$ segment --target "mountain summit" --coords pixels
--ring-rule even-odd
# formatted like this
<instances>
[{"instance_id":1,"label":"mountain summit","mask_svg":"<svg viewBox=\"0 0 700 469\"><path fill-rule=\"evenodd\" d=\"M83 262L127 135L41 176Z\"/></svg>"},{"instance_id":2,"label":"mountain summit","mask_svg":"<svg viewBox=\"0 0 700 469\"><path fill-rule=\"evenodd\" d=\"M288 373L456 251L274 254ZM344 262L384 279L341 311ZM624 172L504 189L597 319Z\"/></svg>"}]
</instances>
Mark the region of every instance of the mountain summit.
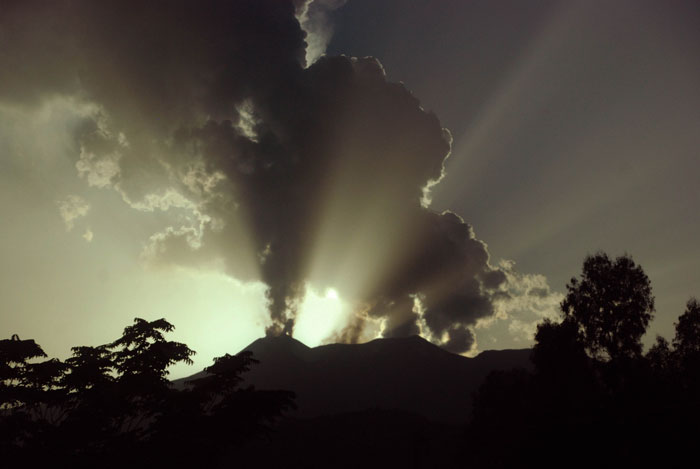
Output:
<instances>
[{"instance_id":1,"label":"mountain summit","mask_svg":"<svg viewBox=\"0 0 700 469\"><path fill-rule=\"evenodd\" d=\"M248 351L252 352L255 358L261 361L270 358L275 359L283 356L289 358L293 357L303 361L309 358L312 349L293 337L284 334L282 335L259 338L247 346L241 351Z\"/></svg>"},{"instance_id":2,"label":"mountain summit","mask_svg":"<svg viewBox=\"0 0 700 469\"><path fill-rule=\"evenodd\" d=\"M259 389L282 389L295 391L298 409L296 415L300 417L312 417L373 409L396 410L414 413L437 421L460 422L466 419L470 409L472 394L491 370L519 367L530 368L529 349L485 352L474 358L468 358L448 352L420 337L378 339L362 344L331 344L310 348L292 337L284 335L258 339L242 350L252 352L259 363L244 376L244 385L252 385Z\"/></svg>"}]
</instances>

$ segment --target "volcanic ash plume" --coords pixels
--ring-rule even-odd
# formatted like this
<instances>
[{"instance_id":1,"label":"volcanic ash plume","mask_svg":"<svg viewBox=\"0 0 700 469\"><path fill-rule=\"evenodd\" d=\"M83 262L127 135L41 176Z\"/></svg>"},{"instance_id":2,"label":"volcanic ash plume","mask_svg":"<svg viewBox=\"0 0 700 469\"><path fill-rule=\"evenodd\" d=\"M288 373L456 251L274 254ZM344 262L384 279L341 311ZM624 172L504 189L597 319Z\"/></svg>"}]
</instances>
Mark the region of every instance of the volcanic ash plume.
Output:
<instances>
[{"instance_id":1,"label":"volcanic ash plume","mask_svg":"<svg viewBox=\"0 0 700 469\"><path fill-rule=\"evenodd\" d=\"M308 282L334 288L357 308L358 316L350 324L358 331L366 320L382 321L385 336L421 333L459 353L471 349L475 322L494 313L493 303L504 290L505 273L490 266L486 247L457 215L428 210L428 188L440 181L452 139L433 114L424 111L404 85L388 82L381 65L374 58L322 57L307 68L305 34L298 19L308 9L304 1L254 0L159 3L155 2L95 1L31 2L3 2L0 18L4 54L0 55L0 101L31 107L52 96L65 95L92 106L95 112L75 131L82 148L75 168L89 185L115 188L133 208L145 211L180 210L187 214L183 223L152 235L146 252L151 262L190 266L219 260L229 275L244 281L259 280L268 285L269 334L293 333L294 318Z\"/></svg>"}]
</instances>

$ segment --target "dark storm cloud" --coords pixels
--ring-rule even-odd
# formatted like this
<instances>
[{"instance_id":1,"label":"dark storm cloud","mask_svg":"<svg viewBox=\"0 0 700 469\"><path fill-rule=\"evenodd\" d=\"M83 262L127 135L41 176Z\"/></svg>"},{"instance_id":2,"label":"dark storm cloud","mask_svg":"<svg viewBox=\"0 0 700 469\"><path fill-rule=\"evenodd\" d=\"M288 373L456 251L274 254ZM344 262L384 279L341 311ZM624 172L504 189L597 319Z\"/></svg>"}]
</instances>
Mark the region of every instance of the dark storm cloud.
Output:
<instances>
[{"instance_id":1,"label":"dark storm cloud","mask_svg":"<svg viewBox=\"0 0 700 469\"><path fill-rule=\"evenodd\" d=\"M387 224L393 224L393 217L415 237L413 221L431 215L420 206L422 188L428 180L439 178L449 145L436 117L421 111L415 98L401 86L387 83L380 65L374 59L323 58L301 73L299 78L268 98L252 101L257 123L253 129L254 139L244 136L231 122L209 123L202 128L179 132L176 142L180 148L189 148L205 162L207 172L221 172L231 184L234 196L254 234L255 249L261 257L260 267L262 279L270 286L269 297L272 317L283 329L292 327L286 318L303 294L305 281L308 277L307 254L312 250L313 228L317 225L327 184L346 184L342 197L347 215L335 221L336 230L350 240L358 222L354 215L383 197L382 204L387 204ZM406 305L412 305L412 300L406 295L399 300ZM217 199L208 212L220 212ZM392 185L391 193L384 193L388 182ZM404 333L417 331L409 328Z\"/></svg>"},{"instance_id":2,"label":"dark storm cloud","mask_svg":"<svg viewBox=\"0 0 700 469\"><path fill-rule=\"evenodd\" d=\"M475 342L474 334L470 329L457 326L453 326L448 329L449 339L442 344L442 348L454 353L461 353L471 349Z\"/></svg>"},{"instance_id":3,"label":"dark storm cloud","mask_svg":"<svg viewBox=\"0 0 700 469\"><path fill-rule=\"evenodd\" d=\"M453 213L434 214L422 205L426 183L440 181L452 138L432 113L425 112L402 84L389 83L379 62L371 58L324 57L305 69L305 36L295 16L303 6L299 1L174 2L173 3L66 1L47 5L41 2L5 2L0 13L0 30L3 53L0 57L0 100L29 104L56 93L76 96L99 107L79 133L82 150L76 169L93 186L114 186L133 207L143 210L178 208L191 212L194 223L153 235L150 247L154 259L186 265L205 258L222 259L229 274L240 279L259 279L267 284L272 333L292 332L295 314L311 272L309 257L327 200L339 200L330 230L340 251L352 242L359 227L367 228L362 215L373 209L383 214L369 229L373 243L358 261L358 277L372 272L379 259L392 267L369 291L353 291L343 285L335 285L343 297L365 306L364 315L385 319L384 336L410 335L421 331L456 352L468 351L474 342L472 329L477 320L494 314L493 301L505 283L505 273L490 266L486 245L475 238L472 228ZM353 319L344 339L357 340L363 319ZM400 252L383 258L381 252Z\"/></svg>"},{"instance_id":4,"label":"dark storm cloud","mask_svg":"<svg viewBox=\"0 0 700 469\"><path fill-rule=\"evenodd\" d=\"M474 237L473 229L454 213L446 212L439 214L424 210L416 210L412 228L414 246L403 260L404 265L390 280L378 286L377 293L385 299L379 314L387 310L391 312L385 335L405 335L418 329L416 323L420 316L431 335L439 341L449 344L451 351L464 352L469 350L474 340L471 330L478 320L494 314L494 298L503 292L499 289L505 282L505 274L489 265L489 255L485 244ZM419 308L405 300L415 294Z\"/></svg>"},{"instance_id":5,"label":"dark storm cloud","mask_svg":"<svg viewBox=\"0 0 700 469\"><path fill-rule=\"evenodd\" d=\"M142 122L169 131L167 126L188 121L199 113L214 117L228 114L233 106L250 92L276 86L304 60L304 33L299 29L291 2L268 0L251 1L167 2L60 0L52 2L25 0L3 2L0 12L3 49L0 93L4 100L32 100L54 93L83 93L106 107L115 119L142 116ZM152 122L154 116L160 116L160 122Z\"/></svg>"},{"instance_id":6,"label":"dark storm cloud","mask_svg":"<svg viewBox=\"0 0 700 469\"><path fill-rule=\"evenodd\" d=\"M231 121L216 122L233 116L237 107L246 100L269 102L291 83L297 81L305 60L304 34L295 17L295 6L291 1L252 1L174 2L170 3L109 1L5 2L0 13L0 28L4 52L0 66L0 98L4 101L31 103L56 94L76 95L100 105L105 121L84 126L79 137L84 149L77 167L91 184L99 186L114 184L128 201L145 207L153 202L146 197L156 190L163 191L174 182L182 186L182 175L189 175L190 186L204 183L192 172L191 162L174 159L176 152L170 145L173 132L182 128L194 128L204 122L212 122L197 131L198 135L214 134L216 124L225 131ZM290 281L276 289L277 279L262 278L271 285L272 311L287 296L295 297ZM264 138L255 156L274 159L281 154L279 142L271 142ZM207 201L210 194L192 187L179 187L190 196L199 195L199 202ZM270 257L266 270L272 270L286 254L280 252ZM294 275L285 267L294 261L288 258L276 275L286 278ZM230 174L227 163L214 161L205 163L206 169L220 167ZM284 163L279 161L269 173L282 174ZM172 231L164 235L192 236L192 232ZM216 201L231 203L230 197L215 194ZM226 227L227 235L241 230L235 224ZM261 184L273 183L273 177L259 178ZM231 209L223 206L223 219ZM289 122L289 115L280 117ZM268 220L258 220L264 226Z\"/></svg>"}]
</instances>

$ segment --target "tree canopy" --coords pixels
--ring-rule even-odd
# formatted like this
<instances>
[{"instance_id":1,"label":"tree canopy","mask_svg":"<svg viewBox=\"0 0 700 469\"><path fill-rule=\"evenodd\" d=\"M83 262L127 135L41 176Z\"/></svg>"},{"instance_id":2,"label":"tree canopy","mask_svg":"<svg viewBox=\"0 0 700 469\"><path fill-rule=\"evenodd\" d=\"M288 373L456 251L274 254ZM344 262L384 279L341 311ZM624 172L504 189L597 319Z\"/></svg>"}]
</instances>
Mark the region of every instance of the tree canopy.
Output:
<instances>
[{"instance_id":1,"label":"tree canopy","mask_svg":"<svg viewBox=\"0 0 700 469\"><path fill-rule=\"evenodd\" d=\"M672 342L660 336L647 353L643 355L641 339L652 317L654 305L650 282L642 268L626 255L612 259L606 253L598 253L584 259L582 275L567 283L567 294L561 305L561 322L546 320L538 325L532 356L534 371L518 370L493 372L475 394L469 434L474 436L477 442L472 448L476 456L476 463L489 467L683 467L696 458L695 433L686 431L700 421L700 304L692 297L675 326L676 332Z\"/></svg>"},{"instance_id":2,"label":"tree canopy","mask_svg":"<svg viewBox=\"0 0 700 469\"><path fill-rule=\"evenodd\" d=\"M174 389L167 379L168 367L178 362L192 363L191 357L195 352L182 343L167 340L165 335L175 327L164 319L151 321L135 317L134 324L126 327L121 337L110 343L98 346L78 346L72 348L73 356L63 362L57 359L36 360L47 356L34 340L21 340L16 336L0 341L0 452L5 458L3 462L20 462L31 467L41 464L114 467L171 464L206 465L240 442L267 431L268 426L293 406L294 394L284 391L259 391L252 388L241 388L241 375L257 362L249 352L216 358L206 375L183 390Z\"/></svg>"},{"instance_id":3,"label":"tree canopy","mask_svg":"<svg viewBox=\"0 0 700 469\"><path fill-rule=\"evenodd\" d=\"M650 281L642 269L626 254L613 260L605 253L600 252L585 258L583 265L583 271L580 279L573 278L566 286L568 292L561 305L564 321L574 323L577 327L580 338L587 352L592 356L599 359L614 359L640 356L642 352L641 338L654 314L654 299L652 295Z\"/></svg>"},{"instance_id":4,"label":"tree canopy","mask_svg":"<svg viewBox=\"0 0 700 469\"><path fill-rule=\"evenodd\" d=\"M678 321L675 325L675 336L673 340L673 346L683 356L688 356L700 354L700 304L695 298L691 298L687 303L685 312L679 317Z\"/></svg>"}]
</instances>

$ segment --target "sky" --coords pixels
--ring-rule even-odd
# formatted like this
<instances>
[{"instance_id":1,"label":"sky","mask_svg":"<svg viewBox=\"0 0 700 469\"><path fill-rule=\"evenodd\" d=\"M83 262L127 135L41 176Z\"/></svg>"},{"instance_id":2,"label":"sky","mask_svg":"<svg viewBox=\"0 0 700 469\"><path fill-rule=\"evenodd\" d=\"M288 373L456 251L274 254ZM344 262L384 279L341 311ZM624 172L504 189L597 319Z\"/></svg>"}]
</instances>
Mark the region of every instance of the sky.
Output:
<instances>
[{"instance_id":1,"label":"sky","mask_svg":"<svg viewBox=\"0 0 700 469\"><path fill-rule=\"evenodd\" d=\"M328 52L378 56L391 80L403 81L453 134L454 140L445 179L434 189L433 204L437 209L451 209L465 218L487 244L492 257L513 260L521 271L544 274L553 290L564 291L567 280L580 273L583 257L601 249L615 256L628 253L646 270L656 298L656 320L651 327L650 342L657 333L672 337L673 324L690 296L700 295L700 218L697 213L700 200L696 179L700 166L700 8L696 2L615 1L457 2L404 2L399 1L350 1L334 15L335 31Z\"/></svg>"},{"instance_id":2,"label":"sky","mask_svg":"<svg viewBox=\"0 0 700 469\"><path fill-rule=\"evenodd\" d=\"M3 2L0 13L0 145L0 333L35 339L50 356L69 357L71 346L100 344L115 340L134 317L167 319L177 327L171 337L198 351L194 367L173 369L174 378L209 365L213 357L235 352L264 334L288 333L311 346L334 341L352 342L418 333L449 350L471 356L481 350L530 346L537 321L555 316L568 279L579 274L584 257L601 249L614 256L630 253L650 277L658 308L646 342L659 333L669 338L689 296L700 295L700 191L696 190L700 133L700 8L695 2L597 1L462 1L316 0L312 3L273 1L181 2L166 11L136 2L57 2L51 9L37 1Z\"/></svg>"}]
</instances>

